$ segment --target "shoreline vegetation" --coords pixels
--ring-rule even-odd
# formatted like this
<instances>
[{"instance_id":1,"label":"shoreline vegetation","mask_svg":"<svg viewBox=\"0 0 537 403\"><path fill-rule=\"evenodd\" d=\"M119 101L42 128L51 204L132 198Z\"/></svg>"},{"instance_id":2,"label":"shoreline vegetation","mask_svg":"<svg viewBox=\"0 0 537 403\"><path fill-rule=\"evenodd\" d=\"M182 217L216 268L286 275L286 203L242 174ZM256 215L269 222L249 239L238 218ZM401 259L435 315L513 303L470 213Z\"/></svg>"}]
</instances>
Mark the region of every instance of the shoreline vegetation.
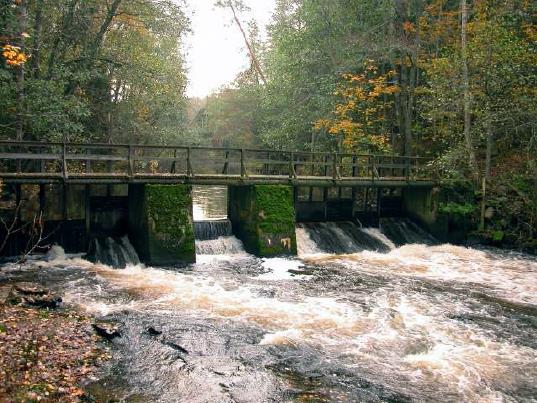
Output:
<instances>
[{"instance_id":1,"label":"shoreline vegetation","mask_svg":"<svg viewBox=\"0 0 537 403\"><path fill-rule=\"evenodd\" d=\"M37 284L31 283L37 293L22 299L13 296L19 284L29 284L2 282L0 288L0 403L21 402L68 402L91 401L91 397L84 389L85 383L97 380L95 376L103 364L111 358L110 347L105 345L102 337L97 335L93 323L93 319L70 308L43 308L38 295L47 290L42 288Z\"/></svg>"}]
</instances>

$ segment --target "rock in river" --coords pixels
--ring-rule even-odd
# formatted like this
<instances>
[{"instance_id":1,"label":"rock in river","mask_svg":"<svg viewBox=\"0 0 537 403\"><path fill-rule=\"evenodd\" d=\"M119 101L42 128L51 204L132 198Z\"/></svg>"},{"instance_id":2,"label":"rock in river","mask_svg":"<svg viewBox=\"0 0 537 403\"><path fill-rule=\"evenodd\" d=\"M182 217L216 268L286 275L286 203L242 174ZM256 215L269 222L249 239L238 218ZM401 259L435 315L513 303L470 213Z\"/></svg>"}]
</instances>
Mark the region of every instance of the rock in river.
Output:
<instances>
[{"instance_id":1,"label":"rock in river","mask_svg":"<svg viewBox=\"0 0 537 403\"><path fill-rule=\"evenodd\" d=\"M53 293L49 290L36 283L26 282L22 282L14 285L9 294L7 301L12 304L22 304L24 305L42 308L57 308L62 300L59 296Z\"/></svg>"},{"instance_id":2,"label":"rock in river","mask_svg":"<svg viewBox=\"0 0 537 403\"><path fill-rule=\"evenodd\" d=\"M99 321L92 324L93 327L98 335L108 340L111 340L117 337L122 337L118 325L110 322Z\"/></svg>"}]
</instances>

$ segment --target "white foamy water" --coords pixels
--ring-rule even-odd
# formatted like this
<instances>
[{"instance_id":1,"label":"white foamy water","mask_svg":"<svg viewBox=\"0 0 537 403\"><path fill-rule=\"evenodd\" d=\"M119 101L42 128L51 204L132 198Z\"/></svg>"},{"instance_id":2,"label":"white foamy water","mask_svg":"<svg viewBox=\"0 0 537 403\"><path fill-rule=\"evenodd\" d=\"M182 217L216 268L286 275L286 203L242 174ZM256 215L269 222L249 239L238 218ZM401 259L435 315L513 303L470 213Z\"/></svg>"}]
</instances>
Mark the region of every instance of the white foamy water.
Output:
<instances>
[{"instance_id":1,"label":"white foamy water","mask_svg":"<svg viewBox=\"0 0 537 403\"><path fill-rule=\"evenodd\" d=\"M312 239L308 231L304 228L297 226L295 230L296 234L297 244L297 251L299 256L303 256L311 254L317 254L322 252L317 245Z\"/></svg>"},{"instance_id":2,"label":"white foamy water","mask_svg":"<svg viewBox=\"0 0 537 403\"><path fill-rule=\"evenodd\" d=\"M121 315L125 311L150 319L159 313L167 313L165 323L174 323L173 313L180 313L199 322L209 324L215 322L255 329L255 334L244 348L256 357L270 360L272 349L283 355L286 365L298 371L316 371L323 374L321 379L332 379L334 371L351 376L350 381L318 387L333 400L346 400L332 396L330 391L339 388L355 393L347 401L360 401L360 378L414 401L435 401L440 395L444 401L488 402L497 401L529 401L535 396L537 377L537 344L534 340L535 325L531 325L537 314L537 262L529 257L513 254L503 254L447 245L434 246L406 245L384 254L370 251L343 255L312 255L299 260L282 258L258 259L251 256L228 256L226 260L205 260L183 272L129 265L124 271L92 264L81 259L59 259L39 263L41 276L51 275L51 281L65 281L64 301L100 315ZM303 269L304 261L320 268L317 276L293 276L291 271ZM194 373L188 381L203 385L212 379L204 373ZM67 278L78 267L78 278ZM211 345L209 350L222 351L220 345ZM181 378L182 371L167 376ZM267 396L256 396L257 401L268 400ZM193 340L190 349L203 342ZM139 334L141 330L135 327L133 334ZM213 401L220 399L211 393Z\"/></svg>"},{"instance_id":3,"label":"white foamy water","mask_svg":"<svg viewBox=\"0 0 537 403\"><path fill-rule=\"evenodd\" d=\"M234 236L221 236L216 239L208 240L195 240L196 252L197 255L218 255L222 256L235 255L242 255L246 254L242 242Z\"/></svg>"},{"instance_id":4,"label":"white foamy water","mask_svg":"<svg viewBox=\"0 0 537 403\"><path fill-rule=\"evenodd\" d=\"M429 246L417 244L401 246L385 254L368 251L352 254L307 258L308 261L320 264L330 261L336 261L348 267L362 272L375 273L388 276L401 276L428 279L444 282L453 282L468 286L472 291L472 285L489 288L497 296L515 302L537 305L537 262L529 259L515 256L508 257L474 249L446 244L437 246Z\"/></svg>"},{"instance_id":5,"label":"white foamy water","mask_svg":"<svg viewBox=\"0 0 537 403\"><path fill-rule=\"evenodd\" d=\"M297 275L291 271L298 270L304 266L303 263L297 260L292 260L284 258L265 258L262 263L262 267L268 270L268 272L257 277L258 279L275 281L276 280L286 280L291 279Z\"/></svg>"}]
</instances>

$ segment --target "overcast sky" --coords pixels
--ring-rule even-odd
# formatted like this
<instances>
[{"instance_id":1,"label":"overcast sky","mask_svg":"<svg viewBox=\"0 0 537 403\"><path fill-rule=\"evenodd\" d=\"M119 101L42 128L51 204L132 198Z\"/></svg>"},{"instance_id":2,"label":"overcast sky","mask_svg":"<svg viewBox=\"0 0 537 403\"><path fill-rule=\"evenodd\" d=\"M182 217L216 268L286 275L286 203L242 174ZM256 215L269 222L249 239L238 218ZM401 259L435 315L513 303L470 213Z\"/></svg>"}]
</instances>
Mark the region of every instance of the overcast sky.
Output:
<instances>
[{"instance_id":1,"label":"overcast sky","mask_svg":"<svg viewBox=\"0 0 537 403\"><path fill-rule=\"evenodd\" d=\"M189 84L186 91L188 96L204 97L235 78L238 73L249 66L248 54L241 34L237 26L233 23L231 10L214 7L215 0L187 0L188 14L191 19L191 27L193 32L187 39L186 50ZM247 21L254 17L262 31L270 20L275 4L275 0L245 0L244 2L251 8L251 12L240 14L241 21L246 28Z\"/></svg>"}]
</instances>

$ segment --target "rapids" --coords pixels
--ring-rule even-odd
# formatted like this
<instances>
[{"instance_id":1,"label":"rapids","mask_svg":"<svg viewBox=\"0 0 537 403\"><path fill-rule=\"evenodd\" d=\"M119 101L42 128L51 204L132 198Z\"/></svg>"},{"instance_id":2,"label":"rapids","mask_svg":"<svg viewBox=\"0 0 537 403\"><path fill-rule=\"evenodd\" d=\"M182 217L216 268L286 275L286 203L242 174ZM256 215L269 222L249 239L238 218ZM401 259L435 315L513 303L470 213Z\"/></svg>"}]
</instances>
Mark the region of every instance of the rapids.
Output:
<instances>
[{"instance_id":1,"label":"rapids","mask_svg":"<svg viewBox=\"0 0 537 403\"><path fill-rule=\"evenodd\" d=\"M430 240L398 247L387 230L353 228L341 234L341 224L297 226L299 258L260 259L244 253L240 241L231 236L197 241L198 262L181 270L130 265L123 270L59 253L21 265L5 264L0 270L0 282L34 278L63 295L64 303L100 317L115 320L122 325L122 337L114 340L114 358L103 370L102 379L87 386L97 398L150 402L185 402L356 401L375 402L438 401L493 402L534 401L537 394L537 258L517 253L437 244ZM346 244L344 252L328 252L326 237L330 237L332 251L343 246L334 246L334 233ZM158 336L147 331L151 327L163 333Z\"/></svg>"}]
</instances>

